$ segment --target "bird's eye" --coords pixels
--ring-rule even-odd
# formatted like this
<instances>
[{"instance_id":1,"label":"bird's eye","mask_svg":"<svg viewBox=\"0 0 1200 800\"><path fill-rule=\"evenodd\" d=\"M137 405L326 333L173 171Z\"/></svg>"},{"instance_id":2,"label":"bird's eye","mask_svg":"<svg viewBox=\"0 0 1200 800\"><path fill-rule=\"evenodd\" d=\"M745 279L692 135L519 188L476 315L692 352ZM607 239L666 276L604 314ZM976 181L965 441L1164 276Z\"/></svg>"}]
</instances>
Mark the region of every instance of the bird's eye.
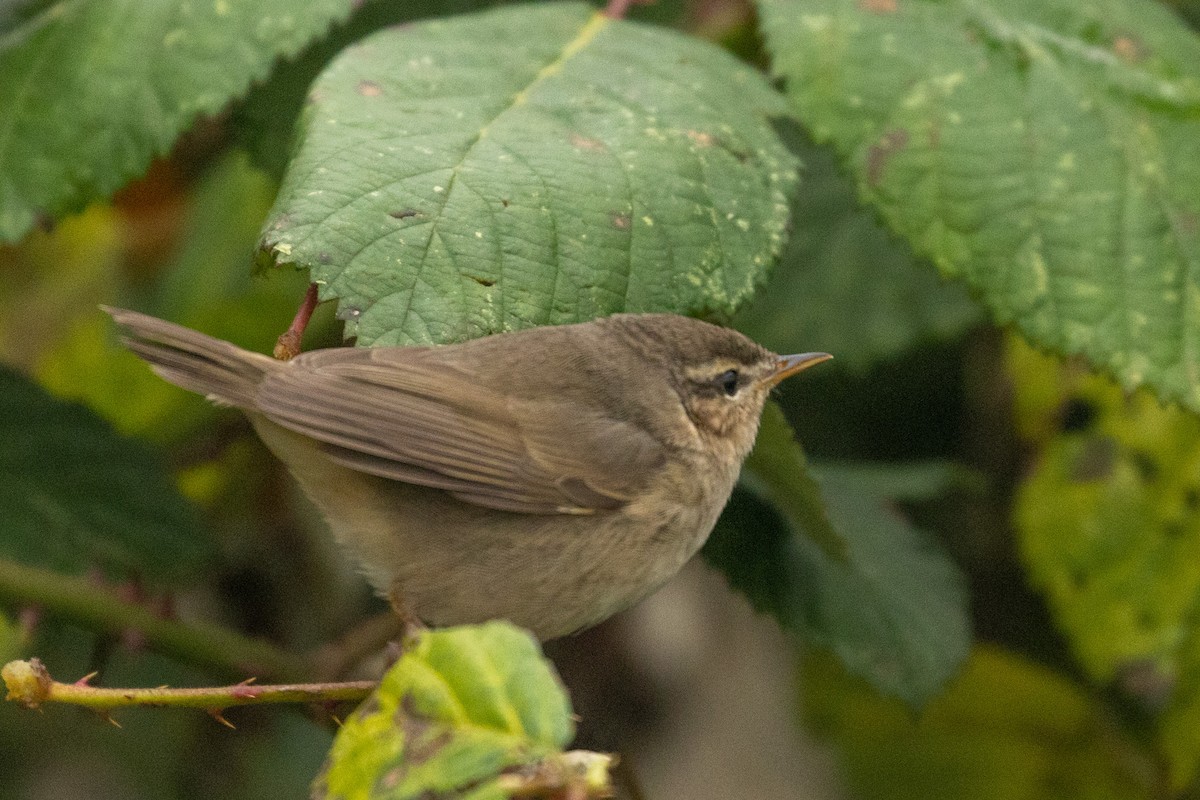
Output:
<instances>
[{"instance_id":1,"label":"bird's eye","mask_svg":"<svg viewBox=\"0 0 1200 800\"><path fill-rule=\"evenodd\" d=\"M727 396L732 397L736 395L739 389L738 374L737 370L728 370L717 376L714 382Z\"/></svg>"}]
</instances>

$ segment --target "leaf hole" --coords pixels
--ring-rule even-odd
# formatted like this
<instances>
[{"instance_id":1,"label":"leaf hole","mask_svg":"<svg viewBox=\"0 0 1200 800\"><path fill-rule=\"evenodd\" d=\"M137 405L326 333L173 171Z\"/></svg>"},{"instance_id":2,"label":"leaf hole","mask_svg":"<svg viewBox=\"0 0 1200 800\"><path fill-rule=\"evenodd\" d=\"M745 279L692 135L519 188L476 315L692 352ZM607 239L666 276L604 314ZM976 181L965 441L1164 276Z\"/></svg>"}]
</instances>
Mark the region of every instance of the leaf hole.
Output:
<instances>
[{"instance_id":1,"label":"leaf hole","mask_svg":"<svg viewBox=\"0 0 1200 800\"><path fill-rule=\"evenodd\" d=\"M1098 412L1094 404L1087 400L1080 398L1075 398L1068 401L1063 407L1061 413L1061 427L1064 432L1079 432L1088 429L1095 420Z\"/></svg>"}]
</instances>

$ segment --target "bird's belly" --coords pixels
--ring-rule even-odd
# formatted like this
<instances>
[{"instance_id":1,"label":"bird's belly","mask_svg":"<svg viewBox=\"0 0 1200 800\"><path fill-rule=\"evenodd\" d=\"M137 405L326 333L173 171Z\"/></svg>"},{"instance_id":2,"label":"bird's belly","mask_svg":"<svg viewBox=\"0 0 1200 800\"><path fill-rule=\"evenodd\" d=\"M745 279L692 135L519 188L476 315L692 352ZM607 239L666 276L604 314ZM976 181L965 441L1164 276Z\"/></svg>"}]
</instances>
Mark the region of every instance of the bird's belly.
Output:
<instances>
[{"instance_id":1,"label":"bird's belly","mask_svg":"<svg viewBox=\"0 0 1200 800\"><path fill-rule=\"evenodd\" d=\"M405 604L417 616L433 625L465 624L503 617L547 639L588 627L642 599L672 577L705 541L725 499L696 496L636 500L619 511L580 516L519 514L486 509L453 498L444 492L372 477L339 466L322 457L314 442L260 419L253 419L261 437L285 463L327 520L336 537L353 551L376 590Z\"/></svg>"},{"instance_id":2,"label":"bird's belly","mask_svg":"<svg viewBox=\"0 0 1200 800\"><path fill-rule=\"evenodd\" d=\"M641 600L675 575L705 539L713 526L688 511L651 522L615 513L591 516L515 514L484 509L449 498L442 492L393 483L389 487L406 510L394 523L386 554L387 571L374 577L379 590L397 593L417 616L434 625L453 625L504 617L547 640L588 627ZM342 530L341 538L353 538L358 533Z\"/></svg>"}]
</instances>

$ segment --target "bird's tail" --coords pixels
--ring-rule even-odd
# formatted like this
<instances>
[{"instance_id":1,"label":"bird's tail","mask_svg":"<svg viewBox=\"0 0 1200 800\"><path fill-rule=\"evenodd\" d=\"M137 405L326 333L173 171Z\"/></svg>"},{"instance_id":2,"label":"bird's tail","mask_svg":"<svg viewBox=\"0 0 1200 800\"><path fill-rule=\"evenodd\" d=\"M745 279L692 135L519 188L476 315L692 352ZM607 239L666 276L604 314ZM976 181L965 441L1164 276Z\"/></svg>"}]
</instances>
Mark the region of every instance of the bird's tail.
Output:
<instances>
[{"instance_id":1,"label":"bird's tail","mask_svg":"<svg viewBox=\"0 0 1200 800\"><path fill-rule=\"evenodd\" d=\"M133 311L101 306L128 335L123 337L124 344L137 355L149 363L155 372L165 380L182 388L204 395L214 402L249 410L254 408L258 384L269 371L283 367L285 363L264 355L241 349L233 344L163 320Z\"/></svg>"}]
</instances>

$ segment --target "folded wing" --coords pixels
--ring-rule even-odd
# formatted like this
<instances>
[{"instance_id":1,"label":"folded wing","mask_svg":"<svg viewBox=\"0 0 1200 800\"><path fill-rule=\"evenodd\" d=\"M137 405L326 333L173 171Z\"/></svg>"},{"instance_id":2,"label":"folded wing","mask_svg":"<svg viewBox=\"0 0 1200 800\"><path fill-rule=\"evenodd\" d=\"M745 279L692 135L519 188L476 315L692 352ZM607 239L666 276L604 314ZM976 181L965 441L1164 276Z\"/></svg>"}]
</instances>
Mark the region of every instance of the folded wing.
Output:
<instances>
[{"instance_id":1,"label":"folded wing","mask_svg":"<svg viewBox=\"0 0 1200 800\"><path fill-rule=\"evenodd\" d=\"M260 385L255 407L274 422L322 442L331 458L349 468L380 477L444 490L464 501L499 510L538 514L584 514L615 509L630 501L640 487L665 461L661 445L639 427L614 418L597 408L574 408L566 415L550 396L515 401L494 376L486 379L447 362L435 348L364 348L312 352L298 357L288 368L272 372Z\"/></svg>"}]
</instances>

